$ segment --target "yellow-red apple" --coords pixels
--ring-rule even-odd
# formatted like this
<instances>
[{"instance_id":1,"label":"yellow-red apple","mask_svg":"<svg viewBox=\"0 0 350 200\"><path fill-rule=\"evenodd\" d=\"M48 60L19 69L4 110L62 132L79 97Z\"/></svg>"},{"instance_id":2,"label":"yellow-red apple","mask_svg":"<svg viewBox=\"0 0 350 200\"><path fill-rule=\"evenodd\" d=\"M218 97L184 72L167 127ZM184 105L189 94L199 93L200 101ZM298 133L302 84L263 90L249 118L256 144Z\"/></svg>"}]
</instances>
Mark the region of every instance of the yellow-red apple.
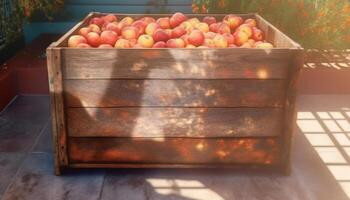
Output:
<instances>
[{"instance_id":1,"label":"yellow-red apple","mask_svg":"<svg viewBox=\"0 0 350 200\"><path fill-rule=\"evenodd\" d=\"M138 38L138 42L136 42L142 46L142 47L146 48L150 48L154 45L154 41L152 37L152 36L145 34L143 35L142 35Z\"/></svg>"},{"instance_id":2,"label":"yellow-red apple","mask_svg":"<svg viewBox=\"0 0 350 200\"><path fill-rule=\"evenodd\" d=\"M249 38L251 38L253 34L252 26L251 28L250 26L246 24L243 24L239 26L236 31L241 32L243 32L247 34Z\"/></svg>"},{"instance_id":3,"label":"yellow-red apple","mask_svg":"<svg viewBox=\"0 0 350 200\"><path fill-rule=\"evenodd\" d=\"M241 17L234 15L230 14L230 15L225 16L223 20L224 23L229 25L230 29L233 31L239 26L243 23L243 19Z\"/></svg>"},{"instance_id":4,"label":"yellow-red apple","mask_svg":"<svg viewBox=\"0 0 350 200\"><path fill-rule=\"evenodd\" d=\"M156 20L154 18L150 17L144 17L139 20L141 20L147 23L148 24L156 22Z\"/></svg>"},{"instance_id":5,"label":"yellow-red apple","mask_svg":"<svg viewBox=\"0 0 350 200\"><path fill-rule=\"evenodd\" d=\"M89 32L91 33L88 33L86 38L89 45L91 45L93 47L98 47L101 43L101 39L99 34L94 32Z\"/></svg>"},{"instance_id":6,"label":"yellow-red apple","mask_svg":"<svg viewBox=\"0 0 350 200\"><path fill-rule=\"evenodd\" d=\"M213 39L216 35L216 33L212 32L207 32L206 34L205 32L205 37L209 39Z\"/></svg>"},{"instance_id":7,"label":"yellow-red apple","mask_svg":"<svg viewBox=\"0 0 350 200\"><path fill-rule=\"evenodd\" d=\"M249 18L250 19L246 19L244 22L244 24L246 24L252 27L256 27L257 25L257 23L255 19Z\"/></svg>"},{"instance_id":8,"label":"yellow-red apple","mask_svg":"<svg viewBox=\"0 0 350 200\"><path fill-rule=\"evenodd\" d=\"M88 27L92 30L90 31L100 34L101 33L101 29L98 25L94 24L90 24Z\"/></svg>"},{"instance_id":9,"label":"yellow-red apple","mask_svg":"<svg viewBox=\"0 0 350 200\"><path fill-rule=\"evenodd\" d=\"M138 33L139 31L136 27L130 26L123 28L122 31L121 35L122 35L124 39L137 39L139 35Z\"/></svg>"},{"instance_id":10,"label":"yellow-red apple","mask_svg":"<svg viewBox=\"0 0 350 200\"><path fill-rule=\"evenodd\" d=\"M213 39L206 38L204 41L203 46L205 46L211 48L215 48L215 44Z\"/></svg>"},{"instance_id":11,"label":"yellow-red apple","mask_svg":"<svg viewBox=\"0 0 350 200\"><path fill-rule=\"evenodd\" d=\"M234 34L235 39L235 43L237 46L241 46L242 45L249 40L249 38L247 34L245 32L241 31L236 31Z\"/></svg>"},{"instance_id":12,"label":"yellow-red apple","mask_svg":"<svg viewBox=\"0 0 350 200\"><path fill-rule=\"evenodd\" d=\"M148 24L144 21L140 20L138 20L136 21L131 25L137 28L138 30L138 34L141 35L145 33L145 30Z\"/></svg>"},{"instance_id":13,"label":"yellow-red apple","mask_svg":"<svg viewBox=\"0 0 350 200\"><path fill-rule=\"evenodd\" d=\"M161 27L157 24L158 23L153 22L149 24L148 24L145 30L145 33L151 36L152 36L155 31Z\"/></svg>"},{"instance_id":14,"label":"yellow-red apple","mask_svg":"<svg viewBox=\"0 0 350 200\"><path fill-rule=\"evenodd\" d=\"M208 24L202 22L195 25L196 30L197 29L204 33L205 33L209 32L209 28Z\"/></svg>"},{"instance_id":15,"label":"yellow-red apple","mask_svg":"<svg viewBox=\"0 0 350 200\"><path fill-rule=\"evenodd\" d=\"M164 29L169 29L171 28L170 23L170 18L168 17L162 17L164 18L160 18L156 21L161 28Z\"/></svg>"},{"instance_id":16,"label":"yellow-red apple","mask_svg":"<svg viewBox=\"0 0 350 200\"><path fill-rule=\"evenodd\" d=\"M218 28L217 33L222 34L227 33L231 33L231 29L230 29L229 25L225 24L226 23L223 23L219 24Z\"/></svg>"},{"instance_id":17,"label":"yellow-red apple","mask_svg":"<svg viewBox=\"0 0 350 200\"><path fill-rule=\"evenodd\" d=\"M91 28L89 27L84 27L80 29L79 32L80 35L85 37L85 39L87 35L90 31L91 33Z\"/></svg>"},{"instance_id":18,"label":"yellow-red apple","mask_svg":"<svg viewBox=\"0 0 350 200\"><path fill-rule=\"evenodd\" d=\"M263 43L260 43L254 46L257 48L264 49L271 49L275 47L270 43L266 42L261 42Z\"/></svg>"},{"instance_id":19,"label":"yellow-red apple","mask_svg":"<svg viewBox=\"0 0 350 200\"><path fill-rule=\"evenodd\" d=\"M178 26L180 26L183 27L186 31L187 33L191 32L194 28L190 22L186 21L182 23Z\"/></svg>"},{"instance_id":20,"label":"yellow-red apple","mask_svg":"<svg viewBox=\"0 0 350 200\"><path fill-rule=\"evenodd\" d=\"M134 21L134 19L130 17L125 17L119 22L124 23L128 26L132 25L132 24Z\"/></svg>"},{"instance_id":21,"label":"yellow-red apple","mask_svg":"<svg viewBox=\"0 0 350 200\"><path fill-rule=\"evenodd\" d=\"M80 35L72 35L68 40L68 47L77 47L77 45L79 45L81 43L87 43L87 42L86 38Z\"/></svg>"},{"instance_id":22,"label":"yellow-red apple","mask_svg":"<svg viewBox=\"0 0 350 200\"><path fill-rule=\"evenodd\" d=\"M78 48L90 48L92 47L88 44L84 43L80 43L75 47Z\"/></svg>"},{"instance_id":23,"label":"yellow-red apple","mask_svg":"<svg viewBox=\"0 0 350 200\"><path fill-rule=\"evenodd\" d=\"M188 20L187 20L194 28L196 25L196 24L200 23L200 20L197 18L192 18Z\"/></svg>"},{"instance_id":24,"label":"yellow-red apple","mask_svg":"<svg viewBox=\"0 0 350 200\"><path fill-rule=\"evenodd\" d=\"M125 39L118 39L117 42L116 42L114 47L117 48L131 48L131 45L129 41Z\"/></svg>"},{"instance_id":25,"label":"yellow-red apple","mask_svg":"<svg viewBox=\"0 0 350 200\"><path fill-rule=\"evenodd\" d=\"M175 39L171 39L167 41L167 47L170 48L183 48L185 47L185 43L182 39L178 38L173 38Z\"/></svg>"},{"instance_id":26,"label":"yellow-red apple","mask_svg":"<svg viewBox=\"0 0 350 200\"><path fill-rule=\"evenodd\" d=\"M106 23L105 30L113 31L119 34L120 34L120 30L118 26L118 23L116 22L112 22L107 24Z\"/></svg>"},{"instance_id":27,"label":"yellow-red apple","mask_svg":"<svg viewBox=\"0 0 350 200\"><path fill-rule=\"evenodd\" d=\"M223 36L219 34L218 34L214 37L213 42L214 40L214 44L216 48L226 48L228 47L228 43L227 39Z\"/></svg>"},{"instance_id":28,"label":"yellow-red apple","mask_svg":"<svg viewBox=\"0 0 350 200\"><path fill-rule=\"evenodd\" d=\"M189 44L188 45L187 43L186 48L196 48L196 46Z\"/></svg>"},{"instance_id":29,"label":"yellow-red apple","mask_svg":"<svg viewBox=\"0 0 350 200\"><path fill-rule=\"evenodd\" d=\"M112 22L116 22L117 21L117 17L116 16L112 14L109 14L101 18L106 22L108 23Z\"/></svg>"},{"instance_id":30,"label":"yellow-red apple","mask_svg":"<svg viewBox=\"0 0 350 200\"><path fill-rule=\"evenodd\" d=\"M102 44L97 47L99 48L113 48L114 44L113 46L109 44Z\"/></svg>"}]
</instances>

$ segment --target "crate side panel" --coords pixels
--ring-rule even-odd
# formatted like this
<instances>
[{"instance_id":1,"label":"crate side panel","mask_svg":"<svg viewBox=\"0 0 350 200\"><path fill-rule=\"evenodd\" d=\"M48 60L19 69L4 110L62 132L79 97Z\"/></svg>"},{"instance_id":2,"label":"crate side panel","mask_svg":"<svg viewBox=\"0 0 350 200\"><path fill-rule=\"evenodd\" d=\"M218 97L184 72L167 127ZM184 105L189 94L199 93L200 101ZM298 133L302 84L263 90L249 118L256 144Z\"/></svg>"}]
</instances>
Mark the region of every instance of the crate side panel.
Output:
<instances>
[{"instance_id":1,"label":"crate side panel","mask_svg":"<svg viewBox=\"0 0 350 200\"><path fill-rule=\"evenodd\" d=\"M212 163L229 164L260 164L271 165L277 163L279 159L279 148L278 140L272 138L262 139L251 139L247 138L241 139L200 139L178 138L168 138L162 141L160 140L117 138L71 138L69 141L69 156L72 163L134 163L132 164L143 163L174 164L208 164Z\"/></svg>"},{"instance_id":2,"label":"crate side panel","mask_svg":"<svg viewBox=\"0 0 350 200\"><path fill-rule=\"evenodd\" d=\"M277 136L281 134L282 130L282 123L283 109L241 108L72 108L67 110L68 132L70 136L79 137L127 137L138 138L142 137L151 138L158 137L162 138L171 137L195 137L199 138L234 137L258 137Z\"/></svg>"}]
</instances>

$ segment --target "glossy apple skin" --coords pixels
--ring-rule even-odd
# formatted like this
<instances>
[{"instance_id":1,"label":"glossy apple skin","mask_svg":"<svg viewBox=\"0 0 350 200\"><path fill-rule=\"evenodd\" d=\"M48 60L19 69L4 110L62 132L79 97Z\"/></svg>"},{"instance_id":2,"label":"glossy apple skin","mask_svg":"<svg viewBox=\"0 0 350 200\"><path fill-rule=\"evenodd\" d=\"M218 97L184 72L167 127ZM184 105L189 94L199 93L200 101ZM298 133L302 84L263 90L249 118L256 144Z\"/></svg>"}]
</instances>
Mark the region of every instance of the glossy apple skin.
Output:
<instances>
[{"instance_id":1,"label":"glossy apple skin","mask_svg":"<svg viewBox=\"0 0 350 200\"><path fill-rule=\"evenodd\" d=\"M214 42L215 47L218 48L226 48L228 47L228 43L227 39L223 36L219 34L215 36L213 40Z\"/></svg>"},{"instance_id":2,"label":"glossy apple skin","mask_svg":"<svg viewBox=\"0 0 350 200\"><path fill-rule=\"evenodd\" d=\"M244 32L240 31L238 31L234 33L235 40L235 44L238 46L240 46L247 42L249 39L248 35Z\"/></svg>"},{"instance_id":3,"label":"glossy apple skin","mask_svg":"<svg viewBox=\"0 0 350 200\"><path fill-rule=\"evenodd\" d=\"M141 45L142 47L146 48L150 48L154 45L154 41L152 37L152 36L145 34L143 35L142 35L138 38L137 43Z\"/></svg>"},{"instance_id":4,"label":"glossy apple skin","mask_svg":"<svg viewBox=\"0 0 350 200\"><path fill-rule=\"evenodd\" d=\"M187 20L187 17L183 14L179 12L175 13L172 17L171 15L170 21L170 24L172 28L174 28L181 24L183 22Z\"/></svg>"},{"instance_id":5,"label":"glossy apple skin","mask_svg":"<svg viewBox=\"0 0 350 200\"><path fill-rule=\"evenodd\" d=\"M149 24L148 24L145 30L145 33L151 36L152 36L155 31L161 27L157 24L158 23L153 22Z\"/></svg>"},{"instance_id":6,"label":"glossy apple skin","mask_svg":"<svg viewBox=\"0 0 350 200\"><path fill-rule=\"evenodd\" d=\"M170 39L170 38L167 32L162 29L159 29L155 31L152 36L154 41L156 42L160 41L164 41L165 42Z\"/></svg>"},{"instance_id":7,"label":"glossy apple skin","mask_svg":"<svg viewBox=\"0 0 350 200\"><path fill-rule=\"evenodd\" d=\"M256 41L262 41L264 39L264 35L262 31L259 29L255 27L253 27L252 30L253 30L252 39L254 39Z\"/></svg>"},{"instance_id":8,"label":"glossy apple skin","mask_svg":"<svg viewBox=\"0 0 350 200\"><path fill-rule=\"evenodd\" d=\"M204 42L205 37L203 33L199 30L193 30L188 36L188 43L191 44L195 46L201 46Z\"/></svg>"},{"instance_id":9,"label":"glossy apple skin","mask_svg":"<svg viewBox=\"0 0 350 200\"><path fill-rule=\"evenodd\" d=\"M88 33L91 32L91 28L89 27L84 27L80 29L79 32L80 35L85 37L86 38Z\"/></svg>"},{"instance_id":10,"label":"glossy apple skin","mask_svg":"<svg viewBox=\"0 0 350 200\"><path fill-rule=\"evenodd\" d=\"M172 30L171 37L172 38L179 38L183 35L186 34L186 30L182 27L179 26Z\"/></svg>"},{"instance_id":11,"label":"glossy apple skin","mask_svg":"<svg viewBox=\"0 0 350 200\"><path fill-rule=\"evenodd\" d=\"M163 29L170 29L171 27L170 22L170 18L168 17L162 17L164 18L160 18L155 22Z\"/></svg>"},{"instance_id":12,"label":"glossy apple skin","mask_svg":"<svg viewBox=\"0 0 350 200\"><path fill-rule=\"evenodd\" d=\"M137 28L138 30L138 34L141 35L145 33L145 30L148 24L145 22L141 20L139 20L135 21L132 25L132 26Z\"/></svg>"},{"instance_id":13,"label":"glossy apple skin","mask_svg":"<svg viewBox=\"0 0 350 200\"><path fill-rule=\"evenodd\" d=\"M233 31L239 26L243 23L243 18L240 17L235 15L230 14L230 15L225 16L223 20L224 23L228 25L229 25L230 29Z\"/></svg>"},{"instance_id":14,"label":"glossy apple skin","mask_svg":"<svg viewBox=\"0 0 350 200\"><path fill-rule=\"evenodd\" d=\"M92 47L88 44L84 43L81 43L77 45L76 48L90 48Z\"/></svg>"},{"instance_id":15,"label":"glossy apple skin","mask_svg":"<svg viewBox=\"0 0 350 200\"><path fill-rule=\"evenodd\" d=\"M91 45L93 47L98 47L101 43L100 35L94 32L91 32L87 34L87 38L86 38L89 45Z\"/></svg>"},{"instance_id":16,"label":"glossy apple skin","mask_svg":"<svg viewBox=\"0 0 350 200\"><path fill-rule=\"evenodd\" d=\"M94 24L90 24L88 27L92 30L90 31L100 34L101 33L101 29L98 25Z\"/></svg>"},{"instance_id":17,"label":"glossy apple skin","mask_svg":"<svg viewBox=\"0 0 350 200\"><path fill-rule=\"evenodd\" d=\"M117 16L116 16L112 14L109 14L101 18L106 22L104 23L116 22L118 20Z\"/></svg>"},{"instance_id":18,"label":"glossy apple skin","mask_svg":"<svg viewBox=\"0 0 350 200\"><path fill-rule=\"evenodd\" d=\"M116 42L118 39L118 34L116 32L108 30L101 32L100 38L101 44L108 44L114 46Z\"/></svg>"},{"instance_id":19,"label":"glossy apple skin","mask_svg":"<svg viewBox=\"0 0 350 200\"><path fill-rule=\"evenodd\" d=\"M105 22L102 18L96 17L95 17L91 19L89 23L90 24L94 24L100 27L101 28Z\"/></svg>"}]
</instances>

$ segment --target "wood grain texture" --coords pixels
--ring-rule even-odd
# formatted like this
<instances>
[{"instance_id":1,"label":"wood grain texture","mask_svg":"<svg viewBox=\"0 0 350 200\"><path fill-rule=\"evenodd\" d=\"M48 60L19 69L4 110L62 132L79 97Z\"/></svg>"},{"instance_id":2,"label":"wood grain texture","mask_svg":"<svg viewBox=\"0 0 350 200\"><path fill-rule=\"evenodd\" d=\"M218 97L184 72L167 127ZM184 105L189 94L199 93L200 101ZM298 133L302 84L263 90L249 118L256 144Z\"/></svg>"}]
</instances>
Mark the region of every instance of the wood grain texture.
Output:
<instances>
[{"instance_id":1,"label":"wood grain texture","mask_svg":"<svg viewBox=\"0 0 350 200\"><path fill-rule=\"evenodd\" d=\"M135 106L139 107L146 106L159 106L208 107L284 107L285 92L286 82L282 80L65 80L64 89L64 94L67 107L112 107Z\"/></svg>"},{"instance_id":2,"label":"wood grain texture","mask_svg":"<svg viewBox=\"0 0 350 200\"><path fill-rule=\"evenodd\" d=\"M168 137L194 137L198 138L233 137L245 137L249 136L256 137L276 136L280 135L282 130L281 121L283 114L283 109L231 108L100 108L72 108L66 110L69 136L80 137L147 137L145 138L159 137L163 138Z\"/></svg>"},{"instance_id":3,"label":"wood grain texture","mask_svg":"<svg viewBox=\"0 0 350 200\"><path fill-rule=\"evenodd\" d=\"M283 126L283 133L281 136L282 142L281 157L282 169L284 169L284 173L288 176L291 172L291 152L292 142L293 130L296 124L296 114L295 110L298 82L299 74L303 66L304 62L304 53L302 49L293 50L292 55L292 60L290 64L291 65L289 75L289 83L287 89L287 95L285 105L285 110Z\"/></svg>"},{"instance_id":4,"label":"wood grain texture","mask_svg":"<svg viewBox=\"0 0 350 200\"><path fill-rule=\"evenodd\" d=\"M63 93L62 80L61 63L61 53L60 49L50 47L48 50L48 68L50 88L50 94L52 99L51 101L52 105L53 131L53 137L56 153L56 158L55 162L57 162L56 167L56 173L59 174L60 166L68 166L67 147L67 137L65 119Z\"/></svg>"},{"instance_id":5,"label":"wood grain texture","mask_svg":"<svg viewBox=\"0 0 350 200\"><path fill-rule=\"evenodd\" d=\"M177 164L189 164L194 163L199 164L222 163L240 163L263 164L268 164L277 163L279 159L279 149L278 140L273 138L267 139L218 139L168 138L163 140L149 139L111 138L69 138L69 157L72 163L135 163L133 164L142 163Z\"/></svg>"},{"instance_id":6,"label":"wood grain texture","mask_svg":"<svg viewBox=\"0 0 350 200\"><path fill-rule=\"evenodd\" d=\"M268 51L261 49L248 49L233 48L229 49L201 49L199 52L198 49L64 49L62 57L63 79L284 79L287 77L288 69L286 62L289 58L289 51L281 49Z\"/></svg>"}]
</instances>

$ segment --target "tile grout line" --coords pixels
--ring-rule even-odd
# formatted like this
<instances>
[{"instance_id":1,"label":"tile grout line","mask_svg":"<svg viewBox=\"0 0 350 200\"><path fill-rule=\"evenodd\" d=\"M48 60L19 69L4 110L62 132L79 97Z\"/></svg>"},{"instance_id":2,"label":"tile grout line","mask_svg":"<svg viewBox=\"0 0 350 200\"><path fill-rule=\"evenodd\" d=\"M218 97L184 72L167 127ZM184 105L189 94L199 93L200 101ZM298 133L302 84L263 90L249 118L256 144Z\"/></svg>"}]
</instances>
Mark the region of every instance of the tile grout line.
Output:
<instances>
[{"instance_id":1,"label":"tile grout line","mask_svg":"<svg viewBox=\"0 0 350 200\"><path fill-rule=\"evenodd\" d=\"M0 200L4 200L5 197L7 193L10 188L10 186L14 183L15 179L16 178L23 167L25 161L32 152L31 153L32 148L26 152L24 152L24 156L22 160L19 165L18 169L17 169L15 174L13 175L6 188L4 191L3 195L1 196ZM41 130L38 136L38 139L39 137L44 131L46 127L50 121L50 119L48 119L44 126ZM37 141L36 139L35 144ZM34 144L33 146L35 146Z\"/></svg>"},{"instance_id":2,"label":"tile grout line","mask_svg":"<svg viewBox=\"0 0 350 200\"><path fill-rule=\"evenodd\" d=\"M47 121L39 133L34 142L32 146L29 150L29 154L30 152L31 154L38 143L41 137L45 132L46 128L50 125L49 124L51 121L50 116L47 120Z\"/></svg>"},{"instance_id":3,"label":"tile grout line","mask_svg":"<svg viewBox=\"0 0 350 200\"><path fill-rule=\"evenodd\" d=\"M106 174L106 170L104 170L103 178L102 182L101 187L98 198L97 199L97 200L101 200L103 193L104 186L105 184Z\"/></svg>"}]
</instances>

